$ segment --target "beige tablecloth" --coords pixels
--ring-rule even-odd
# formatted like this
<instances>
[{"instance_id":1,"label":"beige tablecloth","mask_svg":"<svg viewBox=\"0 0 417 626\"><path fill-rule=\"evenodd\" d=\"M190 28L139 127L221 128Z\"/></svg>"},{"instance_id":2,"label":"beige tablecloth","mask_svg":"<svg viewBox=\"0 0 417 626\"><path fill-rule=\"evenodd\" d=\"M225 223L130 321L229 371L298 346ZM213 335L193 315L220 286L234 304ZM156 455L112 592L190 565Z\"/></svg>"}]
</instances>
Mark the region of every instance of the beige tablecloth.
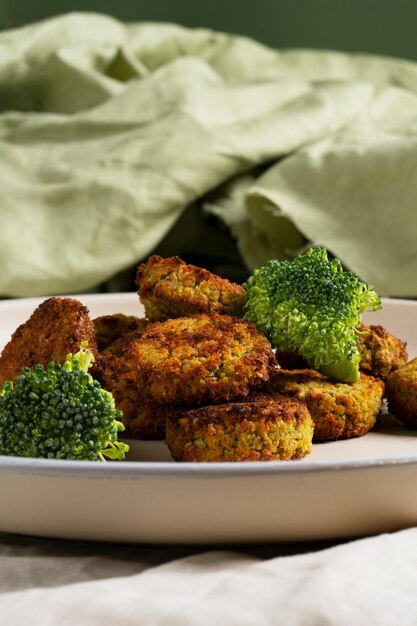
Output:
<instances>
[{"instance_id":1,"label":"beige tablecloth","mask_svg":"<svg viewBox=\"0 0 417 626\"><path fill-rule=\"evenodd\" d=\"M417 529L413 529L338 544L306 544L254 546L232 548L120 546L0 535L0 609L6 623L11 626L29 624L40 626L96 626L104 624L111 626L196 626L263 625L286 626L414 626L417 622Z\"/></svg>"}]
</instances>

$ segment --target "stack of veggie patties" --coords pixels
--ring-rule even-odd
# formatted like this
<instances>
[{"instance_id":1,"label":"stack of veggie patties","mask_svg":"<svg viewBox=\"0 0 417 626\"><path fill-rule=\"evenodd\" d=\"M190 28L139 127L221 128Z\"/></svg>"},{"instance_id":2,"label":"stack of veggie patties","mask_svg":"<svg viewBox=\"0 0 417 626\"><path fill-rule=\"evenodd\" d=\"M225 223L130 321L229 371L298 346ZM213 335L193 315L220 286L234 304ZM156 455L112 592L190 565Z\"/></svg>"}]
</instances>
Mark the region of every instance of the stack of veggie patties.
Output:
<instances>
[{"instance_id":1,"label":"stack of veggie patties","mask_svg":"<svg viewBox=\"0 0 417 626\"><path fill-rule=\"evenodd\" d=\"M174 458L178 460L237 461L299 458L311 452L313 424L310 414L303 403L273 393L266 397L257 393L277 367L275 355L267 338L259 332L255 324L242 319L244 296L243 287L214 275L204 269L187 264L177 257L165 259L154 255L137 269L138 292L149 323L143 331L124 345L123 355L108 359L105 371L105 386L123 403L124 421L128 435L140 437L164 436Z\"/></svg>"},{"instance_id":2,"label":"stack of veggie patties","mask_svg":"<svg viewBox=\"0 0 417 626\"><path fill-rule=\"evenodd\" d=\"M289 459L301 458L312 451L312 441L328 441L365 435L376 424L381 408L387 376L407 361L406 344L379 326L359 326L353 337L359 365L356 379L352 382L336 380L314 369L296 351L272 349L265 320L259 325L245 319L245 288L185 262L178 257L166 258L152 256L138 267L137 278L138 294L147 318L135 321L122 315L95 320L97 336L113 337L103 350L105 383L116 399L116 405L123 410L127 435L141 438L165 438L174 459L184 461L219 461ZM258 293L256 284L248 300L253 311L262 316L265 309L264 283ZM349 276L348 289L364 290L357 279ZM319 264L327 263L322 252L318 251ZM115 327L111 333L103 327L104 322ZM309 262L316 263L312 253Z\"/></svg>"},{"instance_id":3,"label":"stack of veggie patties","mask_svg":"<svg viewBox=\"0 0 417 626\"><path fill-rule=\"evenodd\" d=\"M164 258L153 256L137 268L138 295L146 313L144 317L116 313L91 319L88 309L75 298L50 297L41 303L26 322L18 327L0 355L0 383L17 386L23 369L46 367L52 362L61 366L71 362L71 355L88 348L92 377L113 395L106 394L113 431L123 428L111 415L121 413L126 437L144 439L165 439L174 461L255 461L300 459L312 451L312 443L364 436L377 422L386 389L390 411L407 425L417 427L417 360L409 361L405 343L380 326L361 326L359 314L369 305L378 309L378 295L348 272L346 280L338 262L328 260L324 250L313 250L291 262L270 262L241 286L185 262L178 257ZM111 440L111 458L122 458L124 451Z\"/></svg>"}]
</instances>

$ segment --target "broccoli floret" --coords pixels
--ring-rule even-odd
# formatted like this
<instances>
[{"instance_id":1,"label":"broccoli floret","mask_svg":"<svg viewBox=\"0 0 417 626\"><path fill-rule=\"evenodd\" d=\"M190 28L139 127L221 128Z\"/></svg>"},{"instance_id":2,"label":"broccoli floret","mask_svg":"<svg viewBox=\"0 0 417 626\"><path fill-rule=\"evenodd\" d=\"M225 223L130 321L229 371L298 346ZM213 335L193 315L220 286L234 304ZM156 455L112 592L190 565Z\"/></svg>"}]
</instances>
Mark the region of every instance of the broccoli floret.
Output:
<instances>
[{"instance_id":1,"label":"broccoli floret","mask_svg":"<svg viewBox=\"0 0 417 626\"><path fill-rule=\"evenodd\" d=\"M80 350L76 355L69 354L63 365L50 362L47 366L37 365L32 369L24 368L15 385L10 381L4 383L0 396L0 454L18 456L63 459L90 460L123 459L128 449L127 445L117 440L118 432L125 429L119 418L123 415L115 406L113 396L102 388L99 383L87 372L95 358L87 347L87 342L82 342Z\"/></svg>"},{"instance_id":2,"label":"broccoli floret","mask_svg":"<svg viewBox=\"0 0 417 626\"><path fill-rule=\"evenodd\" d=\"M345 382L354 382L358 379L360 356L357 344L357 334L362 312L381 308L380 298L371 285L366 285L352 272L344 271L338 259L329 260L326 249L320 247L311 249L291 261L270 260L253 274L244 285L245 291L245 319L254 322L278 350L298 352L312 368L317 369L329 376Z\"/></svg>"}]
</instances>

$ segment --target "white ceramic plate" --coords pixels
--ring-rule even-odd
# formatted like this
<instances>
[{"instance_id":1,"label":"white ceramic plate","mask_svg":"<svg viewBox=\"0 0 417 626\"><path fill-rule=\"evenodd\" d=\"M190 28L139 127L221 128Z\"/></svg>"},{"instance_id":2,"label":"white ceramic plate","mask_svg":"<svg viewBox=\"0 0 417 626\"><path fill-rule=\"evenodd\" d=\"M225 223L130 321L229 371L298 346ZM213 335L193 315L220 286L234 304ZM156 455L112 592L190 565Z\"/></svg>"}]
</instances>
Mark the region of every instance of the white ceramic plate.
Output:
<instances>
[{"instance_id":1,"label":"white ceramic plate","mask_svg":"<svg viewBox=\"0 0 417 626\"><path fill-rule=\"evenodd\" d=\"M0 531L55 537L92 540L152 543L231 543L311 540L358 536L400 529L417 523L417 499L414 492L417 475L417 431L408 430L385 413L380 426L363 438L315 445L312 455L300 461L256 463L173 463L163 442L132 442L130 459L124 462L102 463L0 457ZM417 355L417 301L385 300L383 310L366 316L365 321L382 324L397 336L407 340L410 356ZM136 294L78 296L89 308L92 316L119 312L142 315ZM27 319L40 299L0 301L0 342L4 344L16 326Z\"/></svg>"}]
</instances>

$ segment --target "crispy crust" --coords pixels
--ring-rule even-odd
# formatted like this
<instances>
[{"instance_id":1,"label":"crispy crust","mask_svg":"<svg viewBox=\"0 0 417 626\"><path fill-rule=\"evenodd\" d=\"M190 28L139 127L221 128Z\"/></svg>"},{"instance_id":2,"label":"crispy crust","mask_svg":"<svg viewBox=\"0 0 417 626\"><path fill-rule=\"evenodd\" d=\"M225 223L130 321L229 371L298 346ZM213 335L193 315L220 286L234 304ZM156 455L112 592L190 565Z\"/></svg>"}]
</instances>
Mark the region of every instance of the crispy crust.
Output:
<instances>
[{"instance_id":1,"label":"crispy crust","mask_svg":"<svg viewBox=\"0 0 417 626\"><path fill-rule=\"evenodd\" d=\"M119 339L103 352L104 359L103 380L102 384L105 389L111 392L114 398L116 407L122 411L121 421L126 426L122 436L142 439L163 439L165 435L165 421L168 409L149 399L144 399L138 384L135 364L130 361L128 357L129 342L124 343ZM117 343L118 349L114 350Z\"/></svg>"},{"instance_id":2,"label":"crispy crust","mask_svg":"<svg viewBox=\"0 0 417 626\"><path fill-rule=\"evenodd\" d=\"M174 460L190 462L248 461L290 460L302 458L311 452L314 423L305 405L299 401L276 394L266 395L258 394L241 402L207 406L178 412L168 417L166 427L166 442Z\"/></svg>"},{"instance_id":3,"label":"crispy crust","mask_svg":"<svg viewBox=\"0 0 417 626\"><path fill-rule=\"evenodd\" d=\"M135 316L118 313L96 317L93 321L97 346L99 351L101 352L107 349L117 341L120 347L121 343L137 337L144 331L149 323L148 320Z\"/></svg>"},{"instance_id":4,"label":"crispy crust","mask_svg":"<svg viewBox=\"0 0 417 626\"><path fill-rule=\"evenodd\" d=\"M166 426L166 419L170 412L170 408L157 403L142 400L138 405L136 413L130 416L126 421L124 436L144 440L162 440L165 438Z\"/></svg>"},{"instance_id":5,"label":"crispy crust","mask_svg":"<svg viewBox=\"0 0 417 626\"><path fill-rule=\"evenodd\" d=\"M50 360L63 365L68 354L78 352L82 341L87 341L90 349L95 357L95 362L90 371L93 376L100 379L101 371L101 362L96 343L93 323L90 318L88 309L76 299L70 298L51 297L42 302L35 310L27 321L18 327L3 350L0 359L0 386L7 380L16 381L17 376L22 372L23 366L32 367L37 364L47 365Z\"/></svg>"},{"instance_id":6,"label":"crispy crust","mask_svg":"<svg viewBox=\"0 0 417 626\"><path fill-rule=\"evenodd\" d=\"M145 308L147 317L152 321L163 321L170 318L180 317L200 313L217 313L238 316L242 315L244 299L244 287L221 278L205 269L188 264L178 257L163 258L155 255L149 258L146 263L140 264L137 271L136 281L139 297Z\"/></svg>"},{"instance_id":7,"label":"crispy crust","mask_svg":"<svg viewBox=\"0 0 417 626\"><path fill-rule=\"evenodd\" d=\"M404 366L393 372L388 377L386 383L386 392L389 412L409 427L417 428L417 358L414 358Z\"/></svg>"},{"instance_id":8,"label":"crispy crust","mask_svg":"<svg viewBox=\"0 0 417 626\"><path fill-rule=\"evenodd\" d=\"M280 370L271 377L270 387L282 394L296 398L306 404L311 414L315 425L314 434L314 441L335 440L341 438L347 438L363 436L375 425L381 407L384 391L384 384L382 380L361 373L359 381L353 384L338 383L313 370Z\"/></svg>"},{"instance_id":9,"label":"crispy crust","mask_svg":"<svg viewBox=\"0 0 417 626\"><path fill-rule=\"evenodd\" d=\"M258 332L255 325L238 318L216 314L208 315L203 314L179 318L151 324L138 340L133 341L129 346L129 359L135 363L139 388L143 390L144 397L165 404L185 406L196 406L202 404L227 401L247 396L249 392L268 380L271 372L277 367L275 357L267 339Z\"/></svg>"},{"instance_id":10,"label":"crispy crust","mask_svg":"<svg viewBox=\"0 0 417 626\"><path fill-rule=\"evenodd\" d=\"M130 342L140 336L149 324L149 320L122 314L115 314L99 317L94 320L96 335L101 352L103 367L102 386L113 394L116 406L123 414L121 420L125 427L124 436L143 439L162 439L165 434L165 417L158 406L153 406L154 403L144 403L135 380L135 372L127 356L127 350Z\"/></svg>"},{"instance_id":11,"label":"crispy crust","mask_svg":"<svg viewBox=\"0 0 417 626\"><path fill-rule=\"evenodd\" d=\"M360 370L366 373L384 379L392 372L403 366L407 362L408 356L406 348L406 343L396 337L390 333L383 327L379 325L372 325L368 326L362 325L358 340L358 345L361 357Z\"/></svg>"}]
</instances>

